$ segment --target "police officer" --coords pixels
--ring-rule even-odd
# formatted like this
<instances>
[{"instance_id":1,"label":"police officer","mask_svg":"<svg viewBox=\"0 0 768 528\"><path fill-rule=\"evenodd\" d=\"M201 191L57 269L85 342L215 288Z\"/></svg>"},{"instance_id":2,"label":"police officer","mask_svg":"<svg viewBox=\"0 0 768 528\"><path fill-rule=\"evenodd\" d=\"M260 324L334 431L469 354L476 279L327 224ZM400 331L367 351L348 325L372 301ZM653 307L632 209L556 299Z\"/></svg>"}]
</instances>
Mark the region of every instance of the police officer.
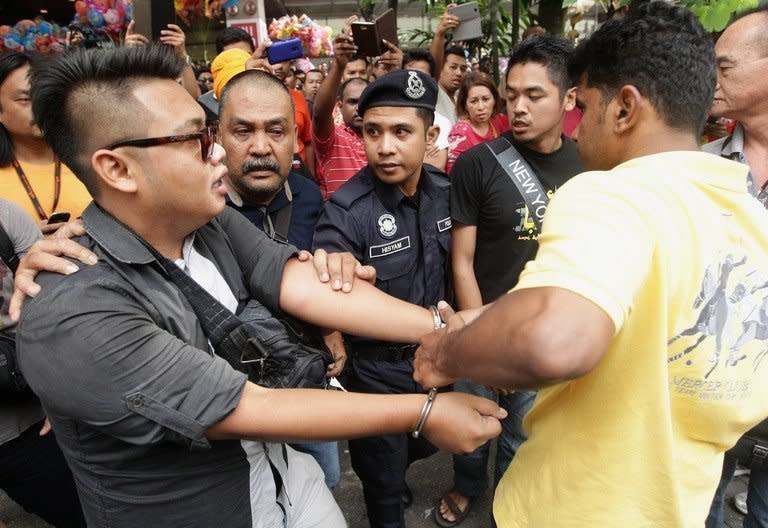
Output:
<instances>
[{"instance_id":1,"label":"police officer","mask_svg":"<svg viewBox=\"0 0 768 528\"><path fill-rule=\"evenodd\" d=\"M449 182L445 174L422 162L426 150L436 140L439 130L432 126L438 86L429 76L417 71L399 70L384 75L366 87L359 100L358 112L363 118L363 137L368 164L338 190L325 204L315 231L313 246L330 251L349 251L363 263L373 265L377 271L377 287L391 295L422 306L433 306L451 296L448 271L450 240ZM349 441L352 466L362 483L371 527L382 528L404 528L404 510L409 494L405 480L406 469L413 461L433 454L437 449L424 439L401 434L358 439ZM350 355L348 386L351 391L374 393L411 393L426 391L412 379L415 344L385 342L346 336Z\"/></svg>"}]
</instances>

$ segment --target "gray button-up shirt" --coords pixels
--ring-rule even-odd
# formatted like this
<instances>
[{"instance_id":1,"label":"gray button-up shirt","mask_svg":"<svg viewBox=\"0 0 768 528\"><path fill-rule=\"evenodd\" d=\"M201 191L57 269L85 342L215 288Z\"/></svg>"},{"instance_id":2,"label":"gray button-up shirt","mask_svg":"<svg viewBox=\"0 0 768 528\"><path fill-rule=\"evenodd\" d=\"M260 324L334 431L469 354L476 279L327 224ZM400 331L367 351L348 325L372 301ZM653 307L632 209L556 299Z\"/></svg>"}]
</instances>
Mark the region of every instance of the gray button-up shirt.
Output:
<instances>
[{"instance_id":1,"label":"gray button-up shirt","mask_svg":"<svg viewBox=\"0 0 768 528\"><path fill-rule=\"evenodd\" d=\"M41 274L42 293L26 302L18 331L18 355L23 374L40 398L75 477L89 526L129 527L146 526L260 526L258 501L264 502L264 491L252 489L252 472L258 463L260 472L268 471L262 450L258 461L250 457L249 447L239 441L207 441L205 431L228 415L238 404L246 378L208 350L207 340L195 315L176 286L164 279L150 253L118 222L91 203L82 216L89 234L78 241L99 255L99 262L70 275ZM237 212L229 208L195 233L194 248L203 256L213 262L230 287L240 306L252 295L272 310L279 310L279 291L285 262L295 253L295 248L272 241ZM275 495L271 489L272 509Z\"/></svg>"},{"instance_id":2,"label":"gray button-up shirt","mask_svg":"<svg viewBox=\"0 0 768 528\"><path fill-rule=\"evenodd\" d=\"M701 146L703 151L721 156L731 160L750 166L744 152L744 127L739 123L735 128L732 134ZM768 190L760 190L751 169L748 174L746 183L748 192L759 200L768 208Z\"/></svg>"}]
</instances>

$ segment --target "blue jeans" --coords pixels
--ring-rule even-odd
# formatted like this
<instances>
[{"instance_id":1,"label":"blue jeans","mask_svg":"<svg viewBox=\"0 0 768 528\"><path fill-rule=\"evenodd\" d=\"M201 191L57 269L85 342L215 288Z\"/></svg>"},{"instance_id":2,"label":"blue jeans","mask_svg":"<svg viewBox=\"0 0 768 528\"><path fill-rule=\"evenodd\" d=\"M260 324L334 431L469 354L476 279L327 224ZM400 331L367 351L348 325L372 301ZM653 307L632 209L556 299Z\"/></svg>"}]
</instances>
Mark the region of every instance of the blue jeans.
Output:
<instances>
[{"instance_id":1,"label":"blue jeans","mask_svg":"<svg viewBox=\"0 0 768 528\"><path fill-rule=\"evenodd\" d=\"M509 465L517 450L526 439L522 426L523 419L532 406L536 393L532 391L520 391L507 396L498 396L498 402L508 413L508 417L502 421L502 431L498 441L494 472L494 489ZM483 495L488 486L487 470L490 447L490 441L473 452L465 455L457 455L453 457L454 477L454 486L457 492L466 497L475 497ZM496 401L497 396L482 385L468 380L460 380L454 383L454 391L476 395Z\"/></svg>"},{"instance_id":2,"label":"blue jeans","mask_svg":"<svg viewBox=\"0 0 768 528\"><path fill-rule=\"evenodd\" d=\"M744 517L743 528L768 528L768 471L764 469L758 470L753 469L750 473L747 498L748 514ZM723 524L724 510L724 501L726 489L734 474L737 464L737 459L726 452L723 465L723 470L720 482L715 494L711 508L705 524L705 528L721 528Z\"/></svg>"},{"instance_id":3,"label":"blue jeans","mask_svg":"<svg viewBox=\"0 0 768 528\"><path fill-rule=\"evenodd\" d=\"M317 461L324 473L326 485L332 490L340 481L340 466L337 442L311 442L305 443L289 444L296 450L310 455Z\"/></svg>"}]
</instances>

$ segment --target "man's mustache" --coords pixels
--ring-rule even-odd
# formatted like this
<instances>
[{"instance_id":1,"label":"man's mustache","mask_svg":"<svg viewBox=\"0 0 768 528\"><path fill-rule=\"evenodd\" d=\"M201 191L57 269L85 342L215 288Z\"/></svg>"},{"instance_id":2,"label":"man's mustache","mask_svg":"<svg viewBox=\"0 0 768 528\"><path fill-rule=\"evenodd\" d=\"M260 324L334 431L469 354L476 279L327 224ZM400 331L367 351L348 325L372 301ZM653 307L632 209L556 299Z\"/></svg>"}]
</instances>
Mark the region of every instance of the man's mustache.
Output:
<instances>
[{"instance_id":1,"label":"man's mustache","mask_svg":"<svg viewBox=\"0 0 768 528\"><path fill-rule=\"evenodd\" d=\"M270 170L276 173L280 173L280 166L277 161L269 157L264 157L260 158L250 158L245 161L242 166L242 173L245 174L253 171L266 170Z\"/></svg>"}]
</instances>

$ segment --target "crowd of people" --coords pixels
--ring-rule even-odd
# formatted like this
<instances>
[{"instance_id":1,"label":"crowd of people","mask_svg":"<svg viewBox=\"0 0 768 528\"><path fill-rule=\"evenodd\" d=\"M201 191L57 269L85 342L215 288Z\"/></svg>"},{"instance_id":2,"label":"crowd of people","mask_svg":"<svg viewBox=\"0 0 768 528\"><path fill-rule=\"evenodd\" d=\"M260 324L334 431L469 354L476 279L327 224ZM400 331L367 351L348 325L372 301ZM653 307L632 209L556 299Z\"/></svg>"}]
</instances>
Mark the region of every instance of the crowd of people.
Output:
<instances>
[{"instance_id":1,"label":"crowd of people","mask_svg":"<svg viewBox=\"0 0 768 528\"><path fill-rule=\"evenodd\" d=\"M534 31L513 47L499 84L450 39L460 20L449 12L441 17L430 48L401 49L390 41L379 58L359 55L348 20L335 38L332 62L304 70L290 62L268 63L269 40L257 44L244 31L228 27L216 37L216 57L205 66L189 59L182 29L170 24L156 44L128 27L122 47L90 50L76 43L64 56L45 60L23 51L0 54L0 336L0 490L56 527L127 526L340 527L347 523L331 492L340 480L338 440L348 440L352 467L362 483L368 522L374 528L403 528L412 497L405 480L409 465L442 449L453 453L453 481L435 501L434 522L446 528L462 524L478 496L495 489L491 522L500 527L722 527L724 492L740 459L727 450L768 415L765 356L768 342L768 5L739 14L715 42L688 9L650 0L607 22L577 47L563 37ZM759 460L752 464L745 527L768 527L768 471ZM709 115L736 121L733 132L701 147ZM301 354L322 362L318 380L297 367ZM294 382L269 382L284 361ZM498 437L492 477L488 478L489 441Z\"/></svg>"}]
</instances>

